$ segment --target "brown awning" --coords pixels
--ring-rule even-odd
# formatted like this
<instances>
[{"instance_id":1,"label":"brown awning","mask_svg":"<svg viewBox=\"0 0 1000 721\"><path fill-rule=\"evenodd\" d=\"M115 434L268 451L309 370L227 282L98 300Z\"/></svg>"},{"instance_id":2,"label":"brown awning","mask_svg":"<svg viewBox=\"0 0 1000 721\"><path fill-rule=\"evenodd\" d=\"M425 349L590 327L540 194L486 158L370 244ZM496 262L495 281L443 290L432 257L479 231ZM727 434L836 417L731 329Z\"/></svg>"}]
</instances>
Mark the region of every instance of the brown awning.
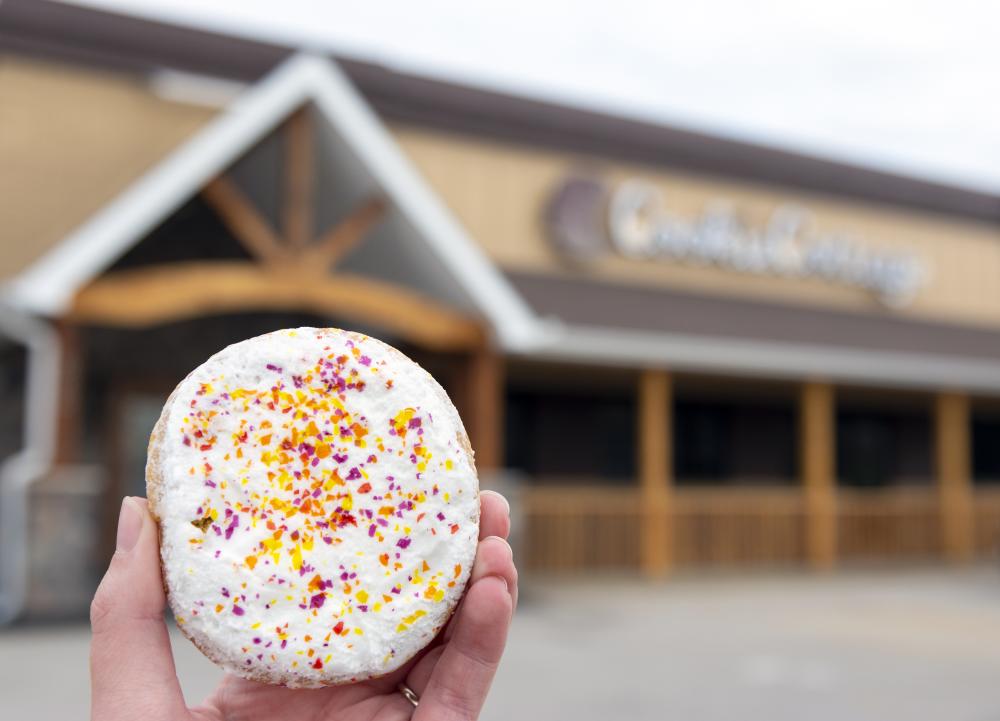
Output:
<instances>
[{"instance_id":1,"label":"brown awning","mask_svg":"<svg viewBox=\"0 0 1000 721\"><path fill-rule=\"evenodd\" d=\"M853 350L924 354L1000 362L1000 330L891 317L891 311L874 308L870 314L850 313L809 307L714 296L562 276L543 275L507 271L506 276L539 315L555 317L568 324L712 338L769 341L836 347Z\"/></svg>"}]
</instances>

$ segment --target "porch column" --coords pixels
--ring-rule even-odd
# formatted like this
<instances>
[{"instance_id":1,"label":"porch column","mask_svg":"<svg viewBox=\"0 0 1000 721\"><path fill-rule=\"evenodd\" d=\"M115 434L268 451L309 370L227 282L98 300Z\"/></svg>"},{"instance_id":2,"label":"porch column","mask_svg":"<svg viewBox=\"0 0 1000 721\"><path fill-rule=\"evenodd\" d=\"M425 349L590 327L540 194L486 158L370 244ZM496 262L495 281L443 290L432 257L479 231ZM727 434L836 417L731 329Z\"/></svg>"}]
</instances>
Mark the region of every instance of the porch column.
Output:
<instances>
[{"instance_id":1,"label":"porch column","mask_svg":"<svg viewBox=\"0 0 1000 721\"><path fill-rule=\"evenodd\" d=\"M830 383L811 381L803 385L800 398L800 437L801 471L806 511L806 549L808 562L815 569L824 570L832 568L836 564L837 544L835 446L835 419L834 388Z\"/></svg>"},{"instance_id":2,"label":"porch column","mask_svg":"<svg viewBox=\"0 0 1000 721\"><path fill-rule=\"evenodd\" d=\"M941 540L943 553L949 560L959 563L971 560L974 548L972 503L973 495L971 472L970 406L968 395L946 392L937 395L935 412L936 460L941 521Z\"/></svg>"},{"instance_id":3,"label":"porch column","mask_svg":"<svg viewBox=\"0 0 1000 721\"><path fill-rule=\"evenodd\" d=\"M673 482L672 441L672 419L673 411L671 378L668 372L661 370L643 370L640 375L638 391L639 470L642 507L642 518L640 547L642 571L649 577L660 578L668 572L672 563L672 542L671 523L668 517Z\"/></svg>"},{"instance_id":4,"label":"porch column","mask_svg":"<svg viewBox=\"0 0 1000 721\"><path fill-rule=\"evenodd\" d=\"M480 473L498 470L503 464L504 393L503 360L495 350L486 344L468 355L465 377L466 381L462 393L465 407L463 415L474 451L477 469Z\"/></svg>"},{"instance_id":5,"label":"porch column","mask_svg":"<svg viewBox=\"0 0 1000 721\"><path fill-rule=\"evenodd\" d=\"M56 320L55 327L59 342L58 392L54 460L56 464L72 463L79 460L81 437L83 405L83 352L78 326L65 320Z\"/></svg>"}]
</instances>

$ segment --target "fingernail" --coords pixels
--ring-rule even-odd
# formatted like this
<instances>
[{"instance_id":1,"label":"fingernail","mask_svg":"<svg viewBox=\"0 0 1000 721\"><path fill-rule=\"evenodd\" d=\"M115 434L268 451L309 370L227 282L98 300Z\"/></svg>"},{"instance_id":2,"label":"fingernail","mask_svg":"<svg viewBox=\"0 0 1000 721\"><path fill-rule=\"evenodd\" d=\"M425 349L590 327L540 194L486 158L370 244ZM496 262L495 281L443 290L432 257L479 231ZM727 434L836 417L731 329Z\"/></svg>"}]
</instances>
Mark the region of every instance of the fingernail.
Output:
<instances>
[{"instance_id":1,"label":"fingernail","mask_svg":"<svg viewBox=\"0 0 1000 721\"><path fill-rule=\"evenodd\" d=\"M117 551L128 552L134 547L137 541L142 527L143 519L139 508L132 498L127 497L123 499L118 522L116 545Z\"/></svg>"},{"instance_id":2,"label":"fingernail","mask_svg":"<svg viewBox=\"0 0 1000 721\"><path fill-rule=\"evenodd\" d=\"M489 578L494 578L499 580L504 584L505 590L509 593L510 591L507 580L503 576L497 575L493 575Z\"/></svg>"},{"instance_id":3,"label":"fingernail","mask_svg":"<svg viewBox=\"0 0 1000 721\"><path fill-rule=\"evenodd\" d=\"M510 505L507 499L501 494L495 491L491 490L484 490L483 493L487 493L495 496L499 498L503 503L506 508L506 512L509 517L510 513Z\"/></svg>"},{"instance_id":4,"label":"fingernail","mask_svg":"<svg viewBox=\"0 0 1000 721\"><path fill-rule=\"evenodd\" d=\"M502 538L498 536L489 536L485 538L484 537L483 541L491 540L495 540L501 542L507 548L509 557L512 559L513 557L513 552L512 548L507 540Z\"/></svg>"}]
</instances>

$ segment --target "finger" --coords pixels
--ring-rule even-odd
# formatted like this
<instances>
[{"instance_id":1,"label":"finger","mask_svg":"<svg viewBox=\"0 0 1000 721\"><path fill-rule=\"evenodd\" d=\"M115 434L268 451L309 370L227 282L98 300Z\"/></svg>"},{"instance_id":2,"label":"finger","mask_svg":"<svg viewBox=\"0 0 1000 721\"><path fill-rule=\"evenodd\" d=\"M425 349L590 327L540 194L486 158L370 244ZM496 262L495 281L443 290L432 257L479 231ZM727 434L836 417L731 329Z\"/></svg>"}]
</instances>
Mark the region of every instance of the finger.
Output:
<instances>
[{"instance_id":1,"label":"finger","mask_svg":"<svg viewBox=\"0 0 1000 721\"><path fill-rule=\"evenodd\" d=\"M140 718L155 719L175 718L185 707L175 671L168 634L163 618L165 599L160 567L156 524L150 516L144 498L124 498L119 520L117 550L91 604L92 643L91 654L92 717L107 720Z\"/></svg>"},{"instance_id":2,"label":"finger","mask_svg":"<svg viewBox=\"0 0 1000 721\"><path fill-rule=\"evenodd\" d=\"M472 585L460 610L453 637L444 647L430 675L412 721L472 721L477 718L485 700L503 652L512 613L512 600L503 578L489 575Z\"/></svg>"},{"instance_id":3,"label":"finger","mask_svg":"<svg viewBox=\"0 0 1000 721\"><path fill-rule=\"evenodd\" d=\"M513 559L512 549L505 540L494 537L482 540L477 550L477 556L470 577L469 586L476 581L489 575L495 575L503 578L507 584L511 595L514 609L516 609L518 598L518 574ZM459 613L456 613L444 630L442 637L444 641L449 640L453 634Z\"/></svg>"},{"instance_id":4,"label":"finger","mask_svg":"<svg viewBox=\"0 0 1000 721\"><path fill-rule=\"evenodd\" d=\"M513 562L510 546L502 538L490 537L482 541L479 546L476 559L469 581L470 586L489 576L501 577L506 583L512 599L512 607L516 608L517 596L517 572ZM406 682L418 695L424 692L432 671L446 646L442 645L431 650L416 663L406 677ZM445 642L453 636L463 612L460 607L449 623L442 637Z\"/></svg>"},{"instance_id":5,"label":"finger","mask_svg":"<svg viewBox=\"0 0 1000 721\"><path fill-rule=\"evenodd\" d=\"M513 603L514 608L516 608L518 593L518 574L514 563L512 550L510 546L505 540L495 537L489 537L480 542L475 562L470 577L470 585L487 576L497 576L502 578L506 581Z\"/></svg>"},{"instance_id":6,"label":"finger","mask_svg":"<svg viewBox=\"0 0 1000 721\"><path fill-rule=\"evenodd\" d=\"M509 503L501 494L490 490L485 490L480 493L481 510L480 531L480 539L492 536L497 536L504 539L508 537L510 530L510 510Z\"/></svg>"}]
</instances>

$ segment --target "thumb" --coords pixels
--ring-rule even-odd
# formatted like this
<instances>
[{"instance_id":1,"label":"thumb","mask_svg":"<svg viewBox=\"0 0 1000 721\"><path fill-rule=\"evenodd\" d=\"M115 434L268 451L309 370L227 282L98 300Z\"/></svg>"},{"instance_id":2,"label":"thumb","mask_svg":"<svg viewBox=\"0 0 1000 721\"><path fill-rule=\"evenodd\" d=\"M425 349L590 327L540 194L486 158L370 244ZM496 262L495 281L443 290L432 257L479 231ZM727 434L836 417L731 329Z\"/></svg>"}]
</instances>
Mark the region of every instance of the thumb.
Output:
<instances>
[{"instance_id":1,"label":"thumb","mask_svg":"<svg viewBox=\"0 0 1000 721\"><path fill-rule=\"evenodd\" d=\"M128 497L123 500L119 520L116 552L91 604L92 645L91 655L92 718L97 721L143 718L152 720L174 718L184 709L184 701L176 675L167 631L163 617L165 598L161 577L156 524L151 517L144 499Z\"/></svg>"}]
</instances>

